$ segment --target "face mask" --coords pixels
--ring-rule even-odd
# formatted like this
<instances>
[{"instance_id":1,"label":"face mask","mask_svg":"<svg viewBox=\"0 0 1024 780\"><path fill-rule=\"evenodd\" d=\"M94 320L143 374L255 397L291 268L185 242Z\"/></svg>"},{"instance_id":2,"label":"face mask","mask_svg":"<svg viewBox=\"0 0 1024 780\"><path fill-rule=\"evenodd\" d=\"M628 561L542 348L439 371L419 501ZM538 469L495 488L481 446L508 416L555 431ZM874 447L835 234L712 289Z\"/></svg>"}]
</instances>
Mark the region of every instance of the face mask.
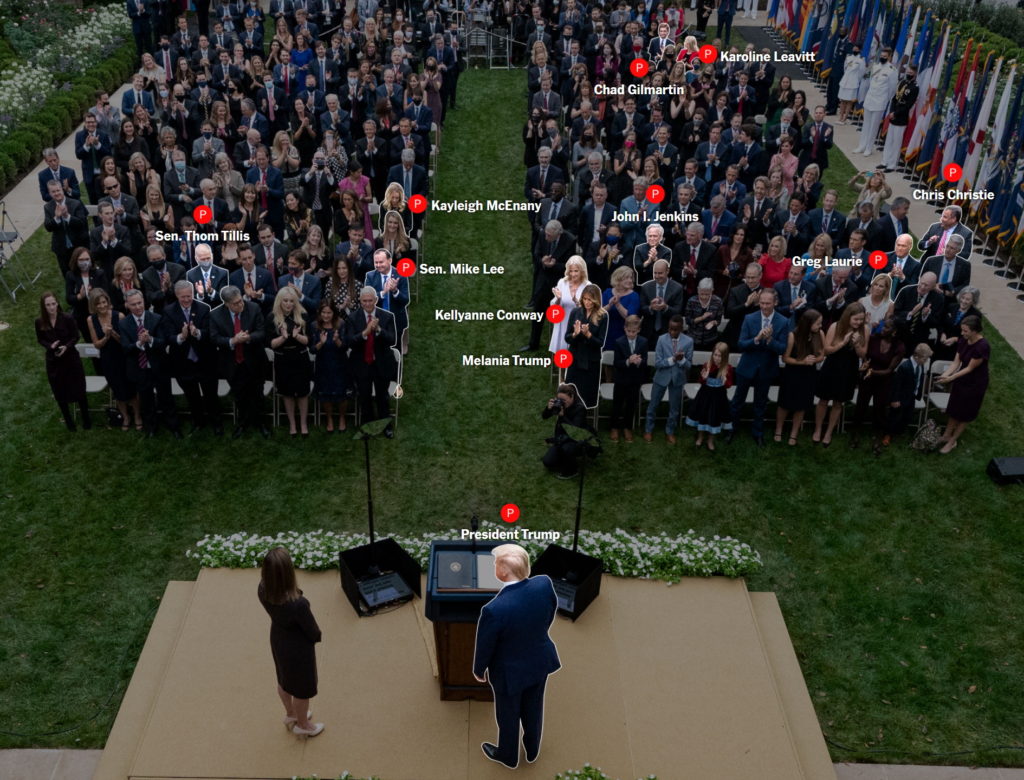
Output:
<instances>
[{"instance_id":1,"label":"face mask","mask_svg":"<svg viewBox=\"0 0 1024 780\"><path fill-rule=\"evenodd\" d=\"M159 92L161 98L165 98L168 97L169 92L165 89L161 89Z\"/></svg>"},{"instance_id":2,"label":"face mask","mask_svg":"<svg viewBox=\"0 0 1024 780\"><path fill-rule=\"evenodd\" d=\"M619 242L620 237L615 235L606 235L606 244L614 246Z\"/></svg>"},{"instance_id":3,"label":"face mask","mask_svg":"<svg viewBox=\"0 0 1024 780\"><path fill-rule=\"evenodd\" d=\"M161 46L162 50L167 51L170 47L169 43L162 43Z\"/></svg>"},{"instance_id":4,"label":"face mask","mask_svg":"<svg viewBox=\"0 0 1024 780\"><path fill-rule=\"evenodd\" d=\"M202 133L204 139L209 141L212 137L212 132L206 131Z\"/></svg>"},{"instance_id":5,"label":"face mask","mask_svg":"<svg viewBox=\"0 0 1024 780\"><path fill-rule=\"evenodd\" d=\"M211 269L213 264L211 259L206 261L197 261L199 266L203 271L207 271Z\"/></svg>"},{"instance_id":6,"label":"face mask","mask_svg":"<svg viewBox=\"0 0 1024 780\"><path fill-rule=\"evenodd\" d=\"M207 86L207 82L205 81L198 81L197 84L199 89L205 89Z\"/></svg>"},{"instance_id":7,"label":"face mask","mask_svg":"<svg viewBox=\"0 0 1024 780\"><path fill-rule=\"evenodd\" d=\"M185 170L186 166L185 161L178 160L174 162L175 170L181 172Z\"/></svg>"},{"instance_id":8,"label":"face mask","mask_svg":"<svg viewBox=\"0 0 1024 780\"><path fill-rule=\"evenodd\" d=\"M555 128L549 128L547 132L549 138L554 139L557 135L557 129Z\"/></svg>"},{"instance_id":9,"label":"face mask","mask_svg":"<svg viewBox=\"0 0 1024 780\"><path fill-rule=\"evenodd\" d=\"M624 144L626 148L631 148L635 145L634 141L630 140L626 140Z\"/></svg>"},{"instance_id":10,"label":"face mask","mask_svg":"<svg viewBox=\"0 0 1024 780\"><path fill-rule=\"evenodd\" d=\"M84 272L89 270L91 267L91 261L79 261L78 266L79 270Z\"/></svg>"},{"instance_id":11,"label":"face mask","mask_svg":"<svg viewBox=\"0 0 1024 780\"><path fill-rule=\"evenodd\" d=\"M880 58L880 62L884 64L888 62L888 57L884 56Z\"/></svg>"},{"instance_id":12,"label":"face mask","mask_svg":"<svg viewBox=\"0 0 1024 780\"><path fill-rule=\"evenodd\" d=\"M413 103L418 106L422 103L422 99L418 97L414 97L413 99Z\"/></svg>"}]
</instances>

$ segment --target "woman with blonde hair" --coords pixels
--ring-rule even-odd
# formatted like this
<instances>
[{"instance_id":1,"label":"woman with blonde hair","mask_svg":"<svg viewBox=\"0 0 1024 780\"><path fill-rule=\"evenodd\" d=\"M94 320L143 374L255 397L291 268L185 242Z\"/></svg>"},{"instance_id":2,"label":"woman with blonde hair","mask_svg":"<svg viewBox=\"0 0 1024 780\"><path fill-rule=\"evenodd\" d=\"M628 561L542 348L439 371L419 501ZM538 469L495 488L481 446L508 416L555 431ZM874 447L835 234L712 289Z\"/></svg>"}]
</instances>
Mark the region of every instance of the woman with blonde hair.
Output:
<instances>
[{"instance_id":1,"label":"woman with blonde hair","mask_svg":"<svg viewBox=\"0 0 1024 780\"><path fill-rule=\"evenodd\" d=\"M814 282L825 273L825 261L833 256L833 243L831 237L826 233L821 233L813 239L807 251L802 255L802 259L816 261L812 263L804 263L808 270L805 276L806 280Z\"/></svg>"},{"instance_id":2,"label":"woman with blonde hair","mask_svg":"<svg viewBox=\"0 0 1024 780\"><path fill-rule=\"evenodd\" d=\"M126 173L128 192L141 204L145 199L148 186L154 185L158 187L163 186L160 176L152 167L147 156L140 152L136 152L131 155L128 162L128 169Z\"/></svg>"},{"instance_id":3,"label":"woman with blonde hair","mask_svg":"<svg viewBox=\"0 0 1024 780\"><path fill-rule=\"evenodd\" d=\"M266 335L268 346L274 351L274 377L275 391L283 398L286 416L289 423L289 434L294 437L300 429L303 437L308 437L307 419L312 370L308 349L309 341L303 306L300 302L299 294L292 286L281 287L275 297L271 316L267 318ZM300 418L296 422L296 406Z\"/></svg>"},{"instance_id":4,"label":"woman with blonde hair","mask_svg":"<svg viewBox=\"0 0 1024 780\"><path fill-rule=\"evenodd\" d=\"M144 198L140 200L140 215L144 232L152 228L166 232L175 232L175 222L173 210L164 200L161 186L149 184L146 188Z\"/></svg>"},{"instance_id":5,"label":"woman with blonde hair","mask_svg":"<svg viewBox=\"0 0 1024 780\"><path fill-rule=\"evenodd\" d=\"M414 216L408 207L403 188L399 182L393 182L386 187L381 203L378 215L378 230L383 232L385 216L391 212L397 212L401 218L407 234L412 235L414 223ZM371 237L371 233L367 233L367 238Z\"/></svg>"},{"instance_id":6,"label":"woman with blonde hair","mask_svg":"<svg viewBox=\"0 0 1024 780\"><path fill-rule=\"evenodd\" d=\"M869 328L873 331L884 321L890 302L889 293L893 277L885 273L879 273L872 279L868 289L868 294L861 298L859 302L864 307L868 317Z\"/></svg>"},{"instance_id":7,"label":"woman with blonde hair","mask_svg":"<svg viewBox=\"0 0 1024 780\"><path fill-rule=\"evenodd\" d=\"M587 266L585 260L580 255L573 255L566 263L564 275L552 289L552 297L550 305L560 305L566 314L561 321L553 324L551 336L549 343L549 351L553 353L565 348L565 338L570 316L579 304L579 294L589 283Z\"/></svg>"},{"instance_id":8,"label":"woman with blonde hair","mask_svg":"<svg viewBox=\"0 0 1024 780\"><path fill-rule=\"evenodd\" d=\"M321 281L327 276L330 270L328 261L329 251L321 227L314 222L309 228L306 239L301 248L308 258L308 270L317 274Z\"/></svg>"},{"instance_id":9,"label":"woman with blonde hair","mask_svg":"<svg viewBox=\"0 0 1024 780\"><path fill-rule=\"evenodd\" d=\"M884 171L866 172L857 172L849 181L848 185L853 189L860 188L856 201L850 212L850 218L856 217L861 203L871 203L875 214L880 213L880 208L892 195L892 189L887 182Z\"/></svg>"},{"instance_id":10,"label":"woman with blonde hair","mask_svg":"<svg viewBox=\"0 0 1024 780\"><path fill-rule=\"evenodd\" d=\"M111 302L119 312L126 313L125 298L128 291L133 290L144 291L134 262L129 256L122 256L114 263L113 275L111 285Z\"/></svg>"},{"instance_id":11,"label":"woman with blonde hair","mask_svg":"<svg viewBox=\"0 0 1024 780\"><path fill-rule=\"evenodd\" d=\"M245 182L240 172L234 169L230 157L224 152L220 152L215 155L214 162L214 170L211 177L217 187L217 195L227 202L229 211L234 211L239 201Z\"/></svg>"},{"instance_id":12,"label":"woman with blonde hair","mask_svg":"<svg viewBox=\"0 0 1024 780\"><path fill-rule=\"evenodd\" d=\"M290 135L287 131L282 130L275 133L271 153L271 165L281 171L285 193L293 192L298 194L301 189L302 160L300 151L292 142Z\"/></svg>"},{"instance_id":13,"label":"woman with blonde hair","mask_svg":"<svg viewBox=\"0 0 1024 780\"><path fill-rule=\"evenodd\" d=\"M411 242L406 232L404 224L400 214L396 211L388 211L383 221L383 227L376 241L376 249L386 249L394 259L404 256L408 256L411 250Z\"/></svg>"},{"instance_id":14,"label":"woman with blonde hair","mask_svg":"<svg viewBox=\"0 0 1024 780\"><path fill-rule=\"evenodd\" d=\"M597 285L587 284L579 295L579 305L568 319L565 338L573 360L566 373L565 382L575 386L580 399L588 409L592 409L598 404L598 393L601 376L601 358L610 320L601 304L601 291Z\"/></svg>"},{"instance_id":15,"label":"woman with blonde hair","mask_svg":"<svg viewBox=\"0 0 1024 780\"><path fill-rule=\"evenodd\" d=\"M271 619L270 641L277 679L277 692L286 710L284 725L296 735L311 737L323 732L324 724L310 722L309 702L317 693L317 678L315 644L321 641L321 632L311 611L309 603L297 585L294 566L287 550L281 546L268 551L262 562L258 598Z\"/></svg>"}]
</instances>

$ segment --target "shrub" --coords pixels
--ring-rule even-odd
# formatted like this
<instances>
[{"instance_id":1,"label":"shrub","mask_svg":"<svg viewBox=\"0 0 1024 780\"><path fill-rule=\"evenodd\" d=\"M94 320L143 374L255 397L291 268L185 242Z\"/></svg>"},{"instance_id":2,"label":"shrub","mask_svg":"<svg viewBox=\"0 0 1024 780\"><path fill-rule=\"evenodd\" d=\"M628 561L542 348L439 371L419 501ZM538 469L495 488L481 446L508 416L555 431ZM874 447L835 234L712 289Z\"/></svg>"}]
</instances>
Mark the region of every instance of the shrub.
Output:
<instances>
[{"instance_id":1,"label":"shrub","mask_svg":"<svg viewBox=\"0 0 1024 780\"><path fill-rule=\"evenodd\" d=\"M17 167L13 159L9 156L1 151L0 152L0 171L2 171L7 181L13 184L14 177L16 176L17 171ZM4 191L2 187L0 187L0 191Z\"/></svg>"},{"instance_id":2,"label":"shrub","mask_svg":"<svg viewBox=\"0 0 1024 780\"><path fill-rule=\"evenodd\" d=\"M0 154L6 155L14 162L15 168L15 176L18 171L24 170L27 167L31 157L29 150L20 139L14 138L13 134L0 143Z\"/></svg>"}]
</instances>

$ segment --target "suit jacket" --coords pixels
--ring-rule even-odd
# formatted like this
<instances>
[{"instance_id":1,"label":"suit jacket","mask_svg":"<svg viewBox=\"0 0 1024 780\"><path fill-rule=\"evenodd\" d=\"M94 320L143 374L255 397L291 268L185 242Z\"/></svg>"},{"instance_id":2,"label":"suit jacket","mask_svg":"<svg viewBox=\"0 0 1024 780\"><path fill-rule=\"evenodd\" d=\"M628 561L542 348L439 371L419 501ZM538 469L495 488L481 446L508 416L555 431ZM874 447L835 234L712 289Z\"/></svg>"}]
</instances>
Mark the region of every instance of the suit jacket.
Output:
<instances>
[{"instance_id":1,"label":"suit jacket","mask_svg":"<svg viewBox=\"0 0 1024 780\"><path fill-rule=\"evenodd\" d=\"M707 188L707 184L704 179L699 176L695 176L690 182L685 175L681 175L673 180L673 190L672 195L674 199L677 194L679 186L685 183L689 183L695 188L695 195L691 202L695 202L701 204L706 204L705 194Z\"/></svg>"},{"instance_id":2,"label":"suit jacket","mask_svg":"<svg viewBox=\"0 0 1024 780\"><path fill-rule=\"evenodd\" d=\"M186 190L182 190L180 179L176 170L172 169L165 172L163 176L163 196L166 202L172 205L177 222L187 211L190 215L195 200L202 197L202 193L199 187L199 177L197 169L187 166L184 173ZM185 201L184 196L192 197L192 202Z\"/></svg>"},{"instance_id":3,"label":"suit jacket","mask_svg":"<svg viewBox=\"0 0 1024 780\"><path fill-rule=\"evenodd\" d=\"M832 240L834 248L839 246L846 223L846 217L835 208L829 216L828 230L823 230L824 213L824 209L819 207L808 212L810 232L810 237L816 237L825 231Z\"/></svg>"},{"instance_id":4,"label":"suit jacket","mask_svg":"<svg viewBox=\"0 0 1024 780\"><path fill-rule=\"evenodd\" d=\"M905 358L896 368L893 372L890 388L889 402L898 402L903 410L914 408L915 402L918 398L917 391L917 363L911 358ZM927 367L922 367L923 379L921 390L922 394L926 390L928 381Z\"/></svg>"},{"instance_id":5,"label":"suit jacket","mask_svg":"<svg viewBox=\"0 0 1024 780\"><path fill-rule=\"evenodd\" d=\"M736 216L727 209L723 211L718 220L715 230L711 230L714 222L714 216L709 208L702 211L700 221L704 228L704 232L705 240L710 242L711 238L717 235L720 239L716 246L727 246L730 242L731 236L736 224L737 220Z\"/></svg>"},{"instance_id":6,"label":"suit jacket","mask_svg":"<svg viewBox=\"0 0 1024 780\"><path fill-rule=\"evenodd\" d=\"M85 144L88 134L86 130L82 129L75 134L75 148L76 158L82 161L83 180L88 186L96 176L100 162L104 157L112 154L112 144L107 135L97 129L96 135L100 145L86 148Z\"/></svg>"},{"instance_id":7,"label":"suit jacket","mask_svg":"<svg viewBox=\"0 0 1024 780\"><path fill-rule=\"evenodd\" d=\"M730 148L725 142L720 141L714 146L715 162L708 161L712 146L709 140L698 144L695 156L698 164L698 174L709 184L716 182L723 177L730 158Z\"/></svg>"},{"instance_id":8,"label":"suit jacket","mask_svg":"<svg viewBox=\"0 0 1024 780\"><path fill-rule=\"evenodd\" d=\"M385 302L382 292L385 280L379 272L374 270L367 273L365 279L365 285L372 287L376 290L380 299L379 306L394 315L397 335L400 336L408 326L408 319L407 308L410 298L408 278L399 276L392 267L390 275L397 280L398 285L396 291L388 295L387 307L383 306Z\"/></svg>"},{"instance_id":9,"label":"suit jacket","mask_svg":"<svg viewBox=\"0 0 1024 780\"><path fill-rule=\"evenodd\" d=\"M251 301L258 304L265 315L271 311L276 291L276 286L274 276L267 268L257 265L253 270L255 282L254 286L255 291L263 293L263 297L257 300L251 299L244 293L245 285L245 276L244 269L238 268L229 275L229 283L242 291L246 301Z\"/></svg>"},{"instance_id":10,"label":"suit jacket","mask_svg":"<svg viewBox=\"0 0 1024 780\"><path fill-rule=\"evenodd\" d=\"M131 117L136 102L134 89L130 88L124 94L122 98L121 109L123 115ZM141 99L141 103L151 116L155 113L155 104L152 93L144 89L140 91Z\"/></svg>"},{"instance_id":11,"label":"suit jacket","mask_svg":"<svg viewBox=\"0 0 1024 780\"><path fill-rule=\"evenodd\" d=\"M143 380L146 371L155 372L162 370L166 344L163 335L163 330L160 326L161 316L151 311L144 311L143 316L143 325L154 339L141 349L137 346L138 336L138 326L135 317L130 314L122 316L119 322L122 349L125 355L126 365L126 374L129 380L136 382ZM145 370L140 366L139 357L143 351L146 356L149 365Z\"/></svg>"},{"instance_id":12,"label":"suit jacket","mask_svg":"<svg viewBox=\"0 0 1024 780\"><path fill-rule=\"evenodd\" d=\"M309 315L315 318L317 309L319 305L322 295L322 286L319 278L311 273L304 273L302 277L301 290L301 302ZM293 282L293 276L289 273L278 277L277 284L279 290L287 286Z\"/></svg>"},{"instance_id":13,"label":"suit jacket","mask_svg":"<svg viewBox=\"0 0 1024 780\"><path fill-rule=\"evenodd\" d=\"M531 109L536 108L555 118L560 118L562 107L562 99L558 92L552 87L546 97L542 90L534 94L531 103Z\"/></svg>"},{"instance_id":14,"label":"suit jacket","mask_svg":"<svg viewBox=\"0 0 1024 780\"><path fill-rule=\"evenodd\" d=\"M933 223L918 243L917 248L924 251L930 255L938 255L938 248L943 230L940 223ZM966 241L957 256L965 261L969 261L973 248L973 241L974 231L966 227L962 223L958 223L953 230L953 235L960 235ZM936 241L930 244L932 237L937 237Z\"/></svg>"},{"instance_id":15,"label":"suit jacket","mask_svg":"<svg viewBox=\"0 0 1024 780\"><path fill-rule=\"evenodd\" d=\"M834 141L834 129L832 125L826 122L822 122L822 131L816 154L815 153L815 135L816 123L809 119L804 126L802 135L801 150L799 156L799 168L801 172L809 163L817 163L823 171L828 167L828 150L832 148Z\"/></svg>"},{"instance_id":16,"label":"suit jacket","mask_svg":"<svg viewBox=\"0 0 1024 780\"><path fill-rule=\"evenodd\" d=\"M954 259L951 280L945 285L939 284L939 289L944 291L950 290L957 294L966 286L970 284L971 276L971 263L957 255ZM924 261L921 269L921 273L931 272L935 274L937 279L941 282L945 256L931 256Z\"/></svg>"},{"instance_id":17,"label":"suit jacket","mask_svg":"<svg viewBox=\"0 0 1024 780\"><path fill-rule=\"evenodd\" d=\"M744 282L732 287L725 300L725 315L728 321L723 332L723 339L727 342L731 349L737 349L744 318L751 313L759 313L759 308L757 303L751 306L746 305L747 298L754 290L750 289Z\"/></svg>"},{"instance_id":18,"label":"suit jacket","mask_svg":"<svg viewBox=\"0 0 1024 780\"><path fill-rule=\"evenodd\" d=\"M930 329L940 327L945 309L945 301L943 295L936 290L932 290L924 299L924 305L915 318L912 312L918 301L919 296L916 286L903 286L894 301L893 319L905 343L913 349L916 344L928 340ZM931 307L928 316L923 315L926 307Z\"/></svg>"},{"instance_id":19,"label":"suit jacket","mask_svg":"<svg viewBox=\"0 0 1024 780\"><path fill-rule=\"evenodd\" d=\"M558 220L564 228L574 233L577 231L579 213L575 204L566 197L563 197L559 204L558 216L552 218L551 214L554 205L553 200L549 197L542 200L540 210L535 213L534 220L534 229L542 231L547 222L554 218Z\"/></svg>"},{"instance_id":20,"label":"suit jacket","mask_svg":"<svg viewBox=\"0 0 1024 780\"><path fill-rule=\"evenodd\" d=\"M786 350L790 328L790 321L777 311L773 313L771 320L772 333L770 341L755 343L754 339L762 328L762 315L758 310L747 315L743 321L739 339L739 348L743 352L736 370L737 378L754 379L767 382L777 376L779 369L779 358Z\"/></svg>"},{"instance_id":21,"label":"suit jacket","mask_svg":"<svg viewBox=\"0 0 1024 780\"><path fill-rule=\"evenodd\" d=\"M204 283L202 269L197 265L186 272L186 280L192 282L195 292L195 299L211 306L216 306L220 304L220 292L228 283L228 273L226 269L212 265L209 274L209 286Z\"/></svg>"},{"instance_id":22,"label":"suit jacket","mask_svg":"<svg viewBox=\"0 0 1024 780\"><path fill-rule=\"evenodd\" d=\"M837 321L847 306L859 300L862 296L859 292L857 285L848 279L843 286L846 291L843 298L830 305L827 300L834 296L834 285L831 275L821 275L815 283L817 298L816 308L821 312L827 323L831 323Z\"/></svg>"},{"instance_id":23,"label":"suit jacket","mask_svg":"<svg viewBox=\"0 0 1024 780\"><path fill-rule=\"evenodd\" d=\"M368 151L368 143L366 137L356 140L355 145L356 155L365 175L374 180L380 181L389 170L389 153L387 141L378 135L374 140L374 148L372 152Z\"/></svg>"},{"instance_id":24,"label":"suit jacket","mask_svg":"<svg viewBox=\"0 0 1024 780\"><path fill-rule=\"evenodd\" d=\"M189 312L189 319L199 331L199 338L190 335L179 344L178 339L185 323L184 311L176 300L165 306L161 321L163 339L167 346L167 362L170 375L178 379L198 379L205 376L213 376L216 371L216 349L213 343L210 328L210 306L194 299Z\"/></svg>"},{"instance_id":25,"label":"suit jacket","mask_svg":"<svg viewBox=\"0 0 1024 780\"><path fill-rule=\"evenodd\" d=\"M795 312L792 308L793 299L791 286L788 280L782 280L773 286L778 295L777 312L791 319L791 324L795 327L796 321L803 312L815 307L817 299L817 289L814 283L804 279L799 284L800 295L805 298L805 303Z\"/></svg>"},{"instance_id":26,"label":"suit jacket","mask_svg":"<svg viewBox=\"0 0 1024 780\"><path fill-rule=\"evenodd\" d=\"M551 580L545 575L537 575L526 580L506 585L482 608L477 626L473 671L477 677L484 677L486 671L496 697L513 696L527 688L541 683L561 666L556 649L548 634L557 609L557 600Z\"/></svg>"},{"instance_id":27,"label":"suit jacket","mask_svg":"<svg viewBox=\"0 0 1024 780\"><path fill-rule=\"evenodd\" d=\"M115 235L115 244L103 248L102 241L102 226L93 228L89 233L89 243L90 253L95 263L107 273L109 278L113 279L113 266L121 256L131 256L133 251L133 245L130 234L127 228L115 223L114 227Z\"/></svg>"},{"instance_id":28,"label":"suit jacket","mask_svg":"<svg viewBox=\"0 0 1024 780\"><path fill-rule=\"evenodd\" d=\"M282 274L278 271L283 271L289 250L283 242L275 239L269 250L270 257L268 262L268 250L262 244L257 241L252 244L255 262L258 267L265 267L270 271L274 280Z\"/></svg>"},{"instance_id":29,"label":"suit jacket","mask_svg":"<svg viewBox=\"0 0 1024 780\"><path fill-rule=\"evenodd\" d=\"M634 349L630 350L628 337L623 335L615 342L613 350L614 379L616 384L639 386L648 381L650 372L647 363L647 354L649 350L649 342L644 336L638 335L635 341ZM628 358L633 354L641 356L642 360L640 365L627 365Z\"/></svg>"},{"instance_id":30,"label":"suit jacket","mask_svg":"<svg viewBox=\"0 0 1024 780\"><path fill-rule=\"evenodd\" d=\"M71 191L69 193L65 190L65 197L77 201L81 199L80 187L77 176L72 169L64 165L60 165L57 172L58 179L61 184L66 180ZM48 191L48 181L55 180L53 172L48 166L38 173L38 182L41 196L44 202L50 202L51 198Z\"/></svg>"},{"instance_id":31,"label":"suit jacket","mask_svg":"<svg viewBox=\"0 0 1024 780\"><path fill-rule=\"evenodd\" d=\"M302 179L302 201L312 209L318 189L321 209L330 211L330 194L336 190L337 181L326 167L321 171L319 189L317 186L317 175L318 171L315 167L310 169L308 176L304 175Z\"/></svg>"},{"instance_id":32,"label":"suit jacket","mask_svg":"<svg viewBox=\"0 0 1024 780\"><path fill-rule=\"evenodd\" d=\"M903 271L906 279L901 283L893 276L890 290L890 299L893 300L903 288L916 286L919 280L922 264L909 254L904 262ZM896 253L890 250L887 254L887 265L881 269L876 270L872 276L884 273L891 274L896 262Z\"/></svg>"},{"instance_id":33,"label":"suit jacket","mask_svg":"<svg viewBox=\"0 0 1024 780\"><path fill-rule=\"evenodd\" d=\"M549 197L551 193L551 185L556 181L565 182L565 175L561 168L554 165L549 165L546 174L542 188L540 180L540 164L527 169L524 191L524 196L526 200L532 203L537 201L532 192L533 189L543 190L545 196Z\"/></svg>"},{"instance_id":34,"label":"suit jacket","mask_svg":"<svg viewBox=\"0 0 1024 780\"><path fill-rule=\"evenodd\" d=\"M579 227L578 234L578 239L581 252L587 260L595 258L599 249L600 240L596 243L592 241L595 227L595 207L592 202L583 207L578 223ZM606 203L602 211L598 227L611 225L616 209L610 203Z\"/></svg>"},{"instance_id":35,"label":"suit jacket","mask_svg":"<svg viewBox=\"0 0 1024 780\"><path fill-rule=\"evenodd\" d=\"M321 135L328 130L333 130L337 138L343 141L349 141L351 137L351 115L346 111L339 107L336 116L332 117L330 111L324 111L319 118L319 123Z\"/></svg>"},{"instance_id":36,"label":"suit jacket","mask_svg":"<svg viewBox=\"0 0 1024 780\"><path fill-rule=\"evenodd\" d=\"M268 221L272 224L278 226L282 224L283 216L284 183L280 170L268 164L266 174L268 213ZM256 166L252 166L246 174L246 183L258 184L262 178L263 172ZM260 203L260 198L258 193L256 202Z\"/></svg>"},{"instance_id":37,"label":"suit jacket","mask_svg":"<svg viewBox=\"0 0 1024 780\"><path fill-rule=\"evenodd\" d=\"M258 376L266 363L265 342L265 321L261 308L254 303L246 302L240 315L241 323L241 330L250 333L250 341L242 345L242 362L253 374ZM213 309L210 314L210 326L212 342L218 351L219 370L220 376L230 380L234 378L238 367L235 361L235 349L229 342L234 336L233 314L227 306L222 304Z\"/></svg>"},{"instance_id":38,"label":"suit jacket","mask_svg":"<svg viewBox=\"0 0 1024 780\"><path fill-rule=\"evenodd\" d=\"M666 281L664 297L667 308L661 311L661 323L657 323L659 311L652 311L651 304L657 296L657 283L653 279L640 286L641 311L643 333L649 342L655 339L667 331L668 323L672 316L682 314L684 303L684 291L682 285L670 278Z\"/></svg>"},{"instance_id":39,"label":"suit jacket","mask_svg":"<svg viewBox=\"0 0 1024 780\"><path fill-rule=\"evenodd\" d=\"M393 380L397 375L397 366L392 349L398 343L394 315L377 307L372 315L377 318L380 333L374 335L374 364L378 372L383 372L383 376ZM363 336L367 321L365 312L360 308L351 313L345 324L344 344L351 348L350 360L355 372L363 375L370 370L370 365L365 362L365 354L366 340Z\"/></svg>"},{"instance_id":40,"label":"suit jacket","mask_svg":"<svg viewBox=\"0 0 1024 780\"><path fill-rule=\"evenodd\" d=\"M714 279L720 267L719 258L719 249L714 245L704 239L696 247L696 261L697 281L707 278ZM693 253L691 246L684 240L677 242L673 248L674 258L670 273L677 281L681 281L683 267L689 264Z\"/></svg>"},{"instance_id":41,"label":"suit jacket","mask_svg":"<svg viewBox=\"0 0 1024 780\"><path fill-rule=\"evenodd\" d=\"M677 349L685 354L682 362L676 361L672 347L672 339L668 333L663 333L658 338L655 350L655 368L653 380L656 384L669 387L676 386L681 387L685 384L693 356L693 339L685 334L679 334L677 345Z\"/></svg>"},{"instance_id":42,"label":"suit jacket","mask_svg":"<svg viewBox=\"0 0 1024 780\"><path fill-rule=\"evenodd\" d=\"M812 238L809 217L806 211L800 211L795 220L796 231L792 235L784 236L787 240L786 255L791 256L800 256L807 250ZM791 213L788 207L776 211L770 231L771 235L782 234L784 226L791 218Z\"/></svg>"},{"instance_id":43,"label":"suit jacket","mask_svg":"<svg viewBox=\"0 0 1024 780\"><path fill-rule=\"evenodd\" d=\"M410 119L413 124L413 132L417 133L421 136L425 136L429 133L434 120L433 111L424 103L418 107L414 104L409 106L404 112L403 116Z\"/></svg>"},{"instance_id":44,"label":"suit jacket","mask_svg":"<svg viewBox=\"0 0 1024 780\"><path fill-rule=\"evenodd\" d=\"M54 217L56 209L56 203L51 200L44 205L44 226L51 235L51 251L62 256L70 252L72 248L89 246L88 214L84 205L77 199L64 198L68 209L68 219L57 221Z\"/></svg>"},{"instance_id":45,"label":"suit jacket","mask_svg":"<svg viewBox=\"0 0 1024 780\"><path fill-rule=\"evenodd\" d=\"M212 202L212 209L213 215L211 221L201 226L201 229L209 231L218 231L222 229L225 224L232 221L231 212L228 208L227 202L219 197L215 197ZM192 206L194 208L202 205L206 205L205 198L201 197L196 199Z\"/></svg>"},{"instance_id":46,"label":"suit jacket","mask_svg":"<svg viewBox=\"0 0 1024 780\"><path fill-rule=\"evenodd\" d=\"M900 222L899 234L893 222L892 217L887 214L875 220L874 224L875 228L874 235L874 248L888 253L893 251L896 239L900 234L910 233L909 221L905 216Z\"/></svg>"},{"instance_id":47,"label":"suit jacket","mask_svg":"<svg viewBox=\"0 0 1024 780\"><path fill-rule=\"evenodd\" d=\"M172 302L176 300L173 290L174 283L185 278L185 268L177 263L166 261L165 270L169 277L169 286L166 292L162 289L159 272L151 265L143 270L140 276L146 301L150 304L155 312L161 313L168 302Z\"/></svg>"},{"instance_id":48,"label":"suit jacket","mask_svg":"<svg viewBox=\"0 0 1024 780\"><path fill-rule=\"evenodd\" d=\"M428 162L428 148L420 135L410 132L408 138L413 150L415 154L415 165L425 168ZM400 133L390 140L390 148L391 160L396 166L400 166L401 160L401 153L406 147L406 139ZM426 175L424 171L424 179Z\"/></svg>"},{"instance_id":49,"label":"suit jacket","mask_svg":"<svg viewBox=\"0 0 1024 780\"><path fill-rule=\"evenodd\" d=\"M426 170L418 164L414 164L411 170L411 184L412 194L417 194L426 196L428 185L428 176ZM404 167L400 164L392 166L389 170L387 183L395 182L401 184L404 188Z\"/></svg>"}]
</instances>

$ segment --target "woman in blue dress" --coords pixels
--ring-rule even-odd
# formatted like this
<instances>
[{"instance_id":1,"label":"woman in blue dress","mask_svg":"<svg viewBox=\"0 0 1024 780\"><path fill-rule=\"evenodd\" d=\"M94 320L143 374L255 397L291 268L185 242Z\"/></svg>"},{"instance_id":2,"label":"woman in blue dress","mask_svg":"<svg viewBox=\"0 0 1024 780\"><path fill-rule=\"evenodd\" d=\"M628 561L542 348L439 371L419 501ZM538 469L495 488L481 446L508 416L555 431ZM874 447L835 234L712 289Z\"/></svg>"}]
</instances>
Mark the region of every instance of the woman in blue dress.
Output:
<instances>
[{"instance_id":1,"label":"woman in blue dress","mask_svg":"<svg viewBox=\"0 0 1024 780\"><path fill-rule=\"evenodd\" d=\"M310 330L310 342L315 355L314 386L317 397L321 404L326 418L326 433L335 432L334 416L337 411L339 417L337 430L345 431L348 400L348 381L346 370L348 349L343 345L343 320L328 299L324 299L318 310L316 320Z\"/></svg>"}]
</instances>

